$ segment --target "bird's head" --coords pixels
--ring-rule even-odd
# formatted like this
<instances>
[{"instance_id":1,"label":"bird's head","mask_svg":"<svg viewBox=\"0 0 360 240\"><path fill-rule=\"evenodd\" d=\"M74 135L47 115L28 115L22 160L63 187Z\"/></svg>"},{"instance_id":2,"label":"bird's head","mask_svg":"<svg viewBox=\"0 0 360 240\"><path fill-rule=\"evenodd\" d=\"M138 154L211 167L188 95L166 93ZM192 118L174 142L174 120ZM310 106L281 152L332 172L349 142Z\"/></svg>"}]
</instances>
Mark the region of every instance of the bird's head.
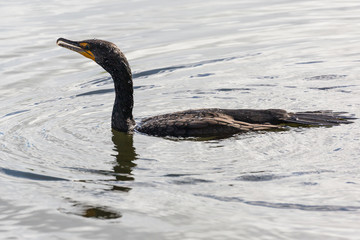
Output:
<instances>
[{"instance_id":1,"label":"bird's head","mask_svg":"<svg viewBox=\"0 0 360 240\"><path fill-rule=\"evenodd\" d=\"M93 60L107 71L112 74L119 66L123 65L130 70L129 65L125 56L116 45L110 42L102 40L96 39L87 40L79 41L73 41L62 38L57 39L57 45L71 50L77 52L86 57Z\"/></svg>"}]
</instances>

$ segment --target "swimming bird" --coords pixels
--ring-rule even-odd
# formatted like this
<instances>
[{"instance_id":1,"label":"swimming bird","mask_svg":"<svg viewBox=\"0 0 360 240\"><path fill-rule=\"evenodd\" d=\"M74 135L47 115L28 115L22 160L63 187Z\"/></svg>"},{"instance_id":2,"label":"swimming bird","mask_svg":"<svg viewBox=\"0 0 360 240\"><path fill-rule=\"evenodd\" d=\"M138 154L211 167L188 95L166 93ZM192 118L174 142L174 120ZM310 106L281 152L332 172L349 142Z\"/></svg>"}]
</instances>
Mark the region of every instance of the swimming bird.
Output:
<instances>
[{"instance_id":1,"label":"swimming bird","mask_svg":"<svg viewBox=\"0 0 360 240\"><path fill-rule=\"evenodd\" d=\"M73 41L62 38L58 38L57 44L62 47L75 51L94 61L108 72L111 76L113 80L115 89L115 99L113 107L111 122L112 128L118 131L129 133L135 131L151 135L160 136L189 137L208 137L232 135L238 133L253 131L282 130L287 126L330 126L351 123L349 120L354 118L347 116L343 116L344 112L322 111L290 112L280 109L267 109L263 110L241 109L221 109L217 108L189 110L160 115L143 119L137 127L132 115L133 105L133 82L130 66L123 52L113 43L107 41L95 39L79 41Z\"/></svg>"}]
</instances>

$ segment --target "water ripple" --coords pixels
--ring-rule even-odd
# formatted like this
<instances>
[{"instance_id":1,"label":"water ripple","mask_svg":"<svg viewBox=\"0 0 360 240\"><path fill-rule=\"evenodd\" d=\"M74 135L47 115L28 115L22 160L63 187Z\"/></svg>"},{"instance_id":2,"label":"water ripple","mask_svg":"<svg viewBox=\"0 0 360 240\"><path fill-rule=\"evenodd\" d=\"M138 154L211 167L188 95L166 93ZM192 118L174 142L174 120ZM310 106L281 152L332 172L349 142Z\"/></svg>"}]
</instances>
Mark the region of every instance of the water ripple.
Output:
<instances>
[{"instance_id":1,"label":"water ripple","mask_svg":"<svg viewBox=\"0 0 360 240\"><path fill-rule=\"evenodd\" d=\"M318 211L316 212L323 211L331 211L329 212L338 211L355 211L360 210L360 206L350 206L328 205L309 205L305 204L287 203L276 203L264 201L250 201L237 197L225 197L213 195L203 194L194 194L195 196L199 196L209 198L220 201L227 202L234 202L243 203L248 205L264 207L282 209L294 209L306 211Z\"/></svg>"},{"instance_id":2,"label":"water ripple","mask_svg":"<svg viewBox=\"0 0 360 240\"><path fill-rule=\"evenodd\" d=\"M242 58L249 56L254 56L259 54L250 54L248 55L241 56L235 57L231 57L215 59L201 61L188 64L173 66L158 68L135 73L133 74L133 78L138 78L145 77L145 78L151 75L153 75L165 72L172 72L179 69L190 68L198 67L219 62L230 61L237 59ZM206 75L204 76L210 76L208 75L204 74Z\"/></svg>"},{"instance_id":3,"label":"water ripple","mask_svg":"<svg viewBox=\"0 0 360 240\"><path fill-rule=\"evenodd\" d=\"M69 180L62 178L55 177L46 175L38 174L27 172L5 168L0 167L0 173L6 174L6 175L19 178L25 178L30 180L43 181L69 181Z\"/></svg>"},{"instance_id":4,"label":"water ripple","mask_svg":"<svg viewBox=\"0 0 360 240\"><path fill-rule=\"evenodd\" d=\"M236 178L235 180L242 181L258 182L265 181L270 181L285 178L289 177L307 175L312 174L331 173L335 171L325 170L319 170L317 171L311 171L295 172L288 174L265 174L261 172L262 173L256 174L245 174Z\"/></svg>"}]
</instances>

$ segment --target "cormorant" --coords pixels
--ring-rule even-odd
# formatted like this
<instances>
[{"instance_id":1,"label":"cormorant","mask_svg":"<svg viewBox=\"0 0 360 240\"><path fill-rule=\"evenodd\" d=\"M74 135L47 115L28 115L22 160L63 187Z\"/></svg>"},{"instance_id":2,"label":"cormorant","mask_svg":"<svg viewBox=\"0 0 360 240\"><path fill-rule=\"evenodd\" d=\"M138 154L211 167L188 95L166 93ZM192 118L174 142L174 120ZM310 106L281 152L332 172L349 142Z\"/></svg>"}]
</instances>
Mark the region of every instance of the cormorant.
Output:
<instances>
[{"instance_id":1,"label":"cormorant","mask_svg":"<svg viewBox=\"0 0 360 240\"><path fill-rule=\"evenodd\" d=\"M116 97L113 108L111 123L113 129L122 132L131 132L135 129L139 132L157 136L194 137L209 137L230 135L243 132L263 130L282 130L286 125L307 126L332 126L341 124L352 123L348 120L354 118L342 115L344 112L318 111L298 112L294 113L279 109L254 110L248 109L221 109L217 108L189 110L183 111L146 118L137 127L132 115L133 103L133 85L131 69L125 56L117 46L110 42L96 39L80 41L73 41L62 38L58 38L57 44L62 47L78 52L84 56L93 60L107 71L111 75L114 82L115 92Z\"/></svg>"}]
</instances>

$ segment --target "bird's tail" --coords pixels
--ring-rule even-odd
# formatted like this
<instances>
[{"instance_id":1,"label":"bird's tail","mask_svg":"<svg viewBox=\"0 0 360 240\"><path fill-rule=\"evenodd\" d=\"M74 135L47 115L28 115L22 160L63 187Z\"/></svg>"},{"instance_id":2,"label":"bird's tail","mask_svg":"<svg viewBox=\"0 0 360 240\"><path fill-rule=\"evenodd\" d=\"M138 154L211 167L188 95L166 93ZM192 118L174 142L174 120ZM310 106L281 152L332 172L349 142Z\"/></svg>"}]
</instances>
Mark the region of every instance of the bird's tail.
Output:
<instances>
[{"instance_id":1,"label":"bird's tail","mask_svg":"<svg viewBox=\"0 0 360 240\"><path fill-rule=\"evenodd\" d=\"M324 110L320 111L311 111L291 113L289 118L283 119L285 122L290 123L305 125L314 126L335 126L341 124L348 124L353 122L351 120L357 119L353 115L349 115L348 116L346 112L335 112L328 110Z\"/></svg>"}]
</instances>

